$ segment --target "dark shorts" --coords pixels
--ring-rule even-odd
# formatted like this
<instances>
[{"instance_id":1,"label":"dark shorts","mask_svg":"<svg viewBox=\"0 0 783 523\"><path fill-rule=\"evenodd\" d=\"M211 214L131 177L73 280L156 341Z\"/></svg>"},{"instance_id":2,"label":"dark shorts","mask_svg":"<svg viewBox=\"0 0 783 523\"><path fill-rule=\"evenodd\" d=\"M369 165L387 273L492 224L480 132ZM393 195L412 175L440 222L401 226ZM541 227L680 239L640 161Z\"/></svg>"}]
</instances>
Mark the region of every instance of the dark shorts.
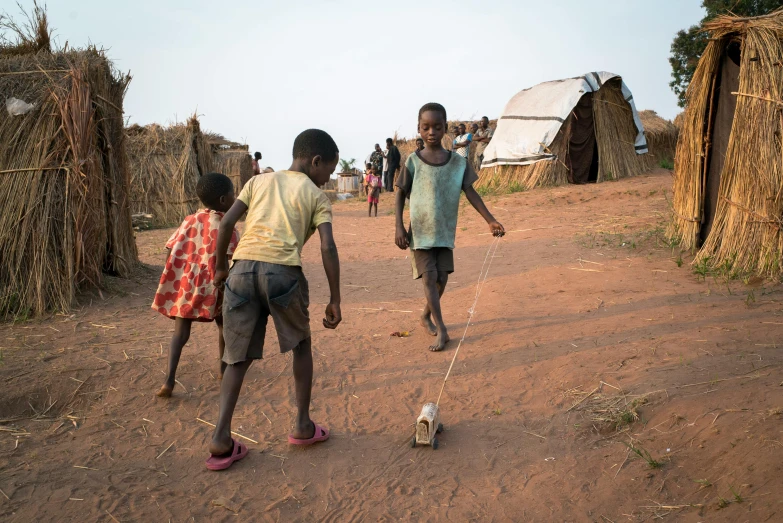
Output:
<instances>
[{"instance_id":1,"label":"dark shorts","mask_svg":"<svg viewBox=\"0 0 783 523\"><path fill-rule=\"evenodd\" d=\"M290 351L310 336L309 311L309 287L301 268L297 266L288 266L249 260L238 260L234 264L225 283L223 309L223 332L225 343L223 361L228 364L263 358L263 349L268 317L272 316L277 334L281 352Z\"/></svg>"},{"instance_id":2,"label":"dark shorts","mask_svg":"<svg viewBox=\"0 0 783 523\"><path fill-rule=\"evenodd\" d=\"M412 251L413 257L413 275L414 279L420 279L425 272L438 272L450 274L454 272L454 261L452 249L444 247L437 247L428 249L416 249Z\"/></svg>"}]
</instances>

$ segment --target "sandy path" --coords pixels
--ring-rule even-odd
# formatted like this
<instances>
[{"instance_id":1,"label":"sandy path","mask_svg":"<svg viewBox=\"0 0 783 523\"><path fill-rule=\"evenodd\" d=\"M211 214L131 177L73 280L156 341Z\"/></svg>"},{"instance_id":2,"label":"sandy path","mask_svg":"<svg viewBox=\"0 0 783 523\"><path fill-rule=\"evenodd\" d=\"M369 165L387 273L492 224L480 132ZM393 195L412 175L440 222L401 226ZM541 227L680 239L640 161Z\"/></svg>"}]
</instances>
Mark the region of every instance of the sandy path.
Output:
<instances>
[{"instance_id":1,"label":"sandy path","mask_svg":"<svg viewBox=\"0 0 783 523\"><path fill-rule=\"evenodd\" d=\"M335 226L342 263L344 323L334 332L319 327L328 292L316 241L304 249L305 271L310 281L316 360L313 417L333 429L331 441L309 449L290 448L285 441L294 416L290 358L279 354L275 338L268 338L267 359L251 368L237 411L234 430L257 441L248 457L226 473L208 473L202 465L211 428L195 420L217 418L215 326L197 325L182 358L175 397L167 402L152 395L162 381L171 322L148 309L159 273L167 231L145 232L138 239L142 260L149 265L131 281L114 281L102 296L86 297L76 314L0 327L4 392L0 410L7 431L0 432L0 490L0 517L7 521L154 521L359 520L645 521L661 515L677 521L774 521L783 517L780 501L783 393L778 340L783 330L780 287L769 283L696 278L687 255L679 268L678 253L661 240L671 175L660 173L602 185L556 188L488 198L489 206L510 232L500 246L470 330L441 403L445 431L439 449L409 447L413 423L424 402L435 400L456 343L440 354L425 350L430 338L416 326L422 303L420 284L411 281L408 254L394 247L390 198L383 194L379 219L367 219L362 201L335 205ZM480 266L491 240L480 217L468 207L459 221L455 272L442 304L453 339L462 335ZM638 405L639 420L615 428L599 421L613 405ZM652 469L622 442L647 451L663 466ZM414 329L411 338L389 340L390 331Z\"/></svg>"}]
</instances>

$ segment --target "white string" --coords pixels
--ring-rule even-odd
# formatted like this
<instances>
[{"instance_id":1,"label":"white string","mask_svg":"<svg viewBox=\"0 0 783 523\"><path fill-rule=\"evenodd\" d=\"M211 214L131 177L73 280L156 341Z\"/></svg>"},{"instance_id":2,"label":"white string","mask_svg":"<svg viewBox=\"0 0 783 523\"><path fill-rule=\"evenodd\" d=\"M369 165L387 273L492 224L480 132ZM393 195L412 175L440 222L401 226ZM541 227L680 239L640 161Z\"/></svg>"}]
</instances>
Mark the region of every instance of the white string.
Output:
<instances>
[{"instance_id":1,"label":"white string","mask_svg":"<svg viewBox=\"0 0 783 523\"><path fill-rule=\"evenodd\" d=\"M438 405L451 371L455 362L461 346L465 339L469 327L476 310L476 306L487 279L492 262L499 246L500 236L497 236L489 247L480 271L477 283L476 291L473 304L468 311L469 317L464 331L445 377L439 394L436 403ZM486 265L486 271L483 270ZM489 259L489 264L486 263Z\"/></svg>"}]
</instances>

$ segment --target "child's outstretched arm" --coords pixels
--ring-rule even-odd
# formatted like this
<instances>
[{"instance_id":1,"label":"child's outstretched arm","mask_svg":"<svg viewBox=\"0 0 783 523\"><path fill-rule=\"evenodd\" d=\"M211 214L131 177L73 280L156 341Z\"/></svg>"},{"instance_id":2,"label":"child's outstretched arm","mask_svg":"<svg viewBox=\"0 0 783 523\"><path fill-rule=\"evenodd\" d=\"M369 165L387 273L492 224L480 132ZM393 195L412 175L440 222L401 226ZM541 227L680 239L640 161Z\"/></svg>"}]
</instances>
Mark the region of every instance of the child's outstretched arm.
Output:
<instances>
[{"instance_id":1,"label":"child's outstretched arm","mask_svg":"<svg viewBox=\"0 0 783 523\"><path fill-rule=\"evenodd\" d=\"M338 251L333 237L332 224L326 221L317 227L321 241L321 248L322 260L330 290L330 303L327 305L323 322L324 327L330 329L334 329L338 326L342 319L340 305L341 301L340 290L340 271Z\"/></svg>"},{"instance_id":2,"label":"child's outstretched arm","mask_svg":"<svg viewBox=\"0 0 783 523\"><path fill-rule=\"evenodd\" d=\"M247 206L242 201L237 199L229 210L225 214L221 220L219 227L216 251L216 268L213 283L217 286L223 283L228 276L228 265L227 252L233 233L235 226L238 221L247 210Z\"/></svg>"},{"instance_id":3,"label":"child's outstretched arm","mask_svg":"<svg viewBox=\"0 0 783 523\"><path fill-rule=\"evenodd\" d=\"M503 236L505 233L504 227L496 220L487 208L481 197L471 185L464 189L465 194L467 199L478 213L483 217L490 227L490 232L495 236Z\"/></svg>"},{"instance_id":4,"label":"child's outstretched arm","mask_svg":"<svg viewBox=\"0 0 783 523\"><path fill-rule=\"evenodd\" d=\"M407 192L402 187L398 186L398 189L395 194L395 207L396 225L395 242L398 247L403 250L409 248L409 242L408 235L405 229L403 218L406 196L407 198Z\"/></svg>"}]
</instances>

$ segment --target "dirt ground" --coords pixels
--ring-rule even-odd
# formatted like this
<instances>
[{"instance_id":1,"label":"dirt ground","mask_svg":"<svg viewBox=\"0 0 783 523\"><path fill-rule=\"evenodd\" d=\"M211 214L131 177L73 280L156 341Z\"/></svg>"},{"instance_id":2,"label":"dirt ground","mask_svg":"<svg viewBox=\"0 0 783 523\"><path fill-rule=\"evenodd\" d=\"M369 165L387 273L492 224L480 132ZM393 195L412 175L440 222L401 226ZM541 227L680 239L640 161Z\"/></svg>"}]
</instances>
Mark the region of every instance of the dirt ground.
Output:
<instances>
[{"instance_id":1,"label":"dirt ground","mask_svg":"<svg viewBox=\"0 0 783 523\"><path fill-rule=\"evenodd\" d=\"M782 355L776 339L783 333L783 293L777 283L695 274L691 257L666 244L663 236L672 177L662 169L650 175L597 185L560 187L487 198L489 207L510 232L499 246L470 329L440 403L444 431L438 449L410 446L414 422L424 403L435 400L457 344L453 340L442 354L425 350L431 339L416 322L423 303L420 283L411 280L408 253L395 248L391 197L383 194L378 219L368 219L363 201L335 204L335 230L342 263L343 323L333 332L319 325L329 295L316 239L304 248L305 271L310 281L315 371L312 418L333 430L330 441L307 449L291 448L285 440L295 415L290 355L280 355L274 336L268 338L267 358L251 368L237 408L234 430L251 439L249 456L224 473L208 472L204 466L211 427L217 416L216 327L199 323L183 353L174 398L165 401L153 395L162 382L172 322L149 309L164 258L164 244L170 229L140 233L137 240L144 265L131 280L111 280L102 292L84 296L74 313L0 326L0 519L7 521L341 521L384 520L521 521L783 521L783 419ZM492 240L482 219L467 205L458 225L455 273L443 299L444 314L454 340L462 335L482 261ZM389 338L391 331L413 330L409 338Z\"/></svg>"}]
</instances>

